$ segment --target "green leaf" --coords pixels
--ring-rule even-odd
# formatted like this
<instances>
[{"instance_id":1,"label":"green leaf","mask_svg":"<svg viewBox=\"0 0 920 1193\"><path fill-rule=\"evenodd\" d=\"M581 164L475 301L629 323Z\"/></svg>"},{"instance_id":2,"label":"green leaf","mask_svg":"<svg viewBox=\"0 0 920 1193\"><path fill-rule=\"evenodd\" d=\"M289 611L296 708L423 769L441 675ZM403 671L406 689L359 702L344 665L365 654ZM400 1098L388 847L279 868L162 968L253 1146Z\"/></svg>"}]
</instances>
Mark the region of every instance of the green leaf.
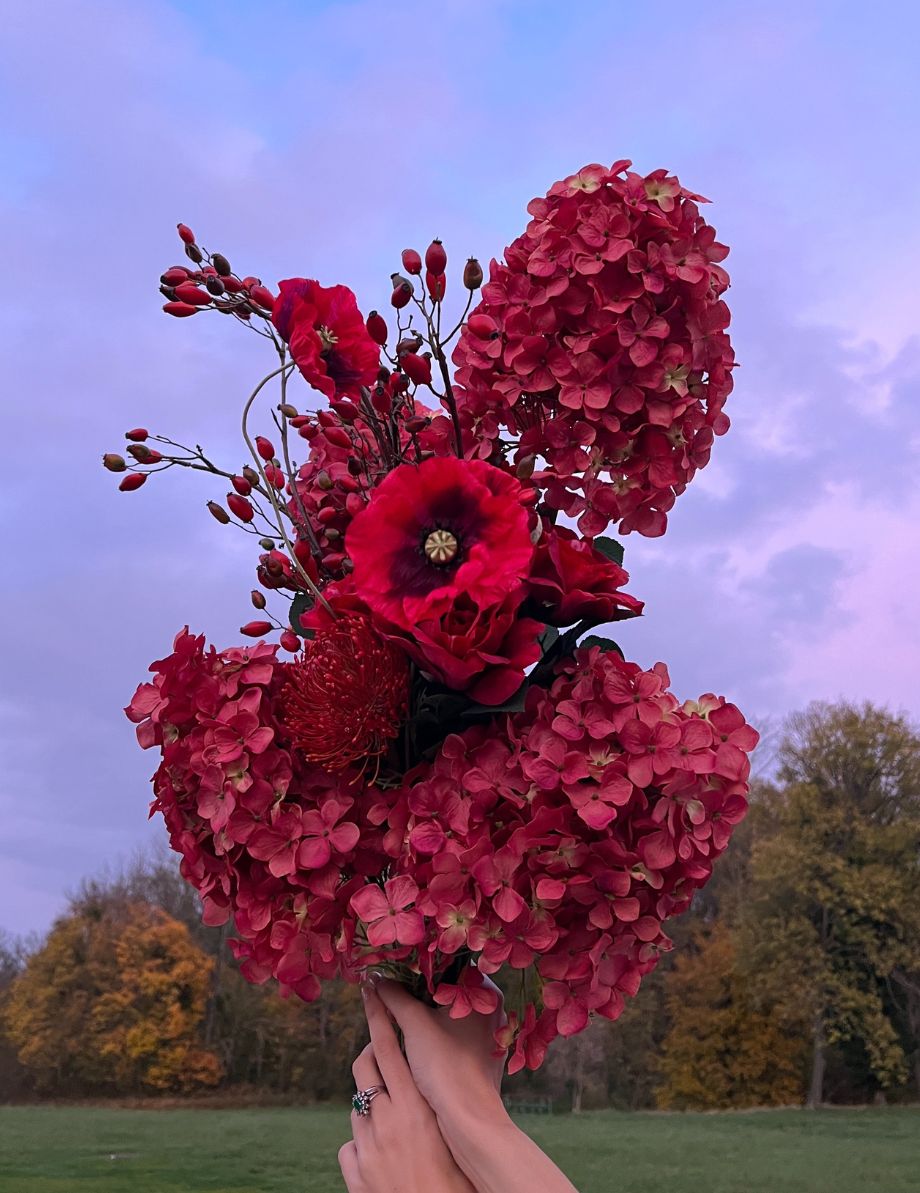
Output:
<instances>
[{"instance_id":1,"label":"green leaf","mask_svg":"<svg viewBox=\"0 0 920 1193\"><path fill-rule=\"evenodd\" d=\"M620 657L626 659L620 647L615 641L596 635L589 635L580 641L578 646L588 648L598 646L603 652L616 652Z\"/></svg>"},{"instance_id":2,"label":"green leaf","mask_svg":"<svg viewBox=\"0 0 920 1193\"><path fill-rule=\"evenodd\" d=\"M624 554L624 545L617 540L610 537L601 536L594 539L593 542L594 547L609 559L618 565L622 565Z\"/></svg>"},{"instance_id":3,"label":"green leaf","mask_svg":"<svg viewBox=\"0 0 920 1193\"><path fill-rule=\"evenodd\" d=\"M304 638L313 637L313 631L305 630L300 621L300 617L311 610L314 605L314 599L307 593L301 592L296 594L290 606L289 615L290 626L296 634Z\"/></svg>"},{"instance_id":4,"label":"green leaf","mask_svg":"<svg viewBox=\"0 0 920 1193\"><path fill-rule=\"evenodd\" d=\"M550 651L560 637L560 632L556 627L550 626L546 626L543 633L538 637L538 642L544 655Z\"/></svg>"}]
</instances>

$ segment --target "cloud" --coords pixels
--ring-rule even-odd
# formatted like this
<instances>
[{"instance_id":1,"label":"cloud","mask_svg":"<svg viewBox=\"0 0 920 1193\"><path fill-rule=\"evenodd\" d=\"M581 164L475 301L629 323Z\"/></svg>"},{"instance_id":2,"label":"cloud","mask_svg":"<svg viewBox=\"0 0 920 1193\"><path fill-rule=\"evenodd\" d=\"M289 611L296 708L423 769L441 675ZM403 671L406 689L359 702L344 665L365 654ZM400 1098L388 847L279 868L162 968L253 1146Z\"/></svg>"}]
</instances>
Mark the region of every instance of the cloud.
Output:
<instances>
[{"instance_id":1,"label":"cloud","mask_svg":"<svg viewBox=\"0 0 920 1193\"><path fill-rule=\"evenodd\" d=\"M630 155L647 170L665 163L717 201L708 211L731 252L733 333L741 363L729 408L735 425L677 507L664 541L627 540L633 590L649 603L645 620L618 628L625 650L645 662L667 658L681 695L723 690L751 713L780 713L814 695L870 696L918 709L912 678L920 653L909 605L917 584L918 475L916 297L920 244L905 214L920 182L920 160L905 154L920 95L913 60L917 12L886 21L857 3L701 3L689 24L684 6L667 2L650 11L572 1L561 24L552 2L269 3L262 5L57 0L9 10L0 47L0 93L17 124L0 130L6 162L0 204L5 233L4 440L0 509L9 574L0 633L1 927L41 927L79 877L158 832L144 821L152 759L138 751L120 707L186 620L223 645L238 635L253 574L249 545L208 519L203 503L224 490L194 475L156 477L134 496L117 494L98 457L138 422L207 448L233 468L242 462L235 421L244 392L269 367L258 340L209 317L176 322L160 317L156 277L177 255L174 222L187 220L206 244L269 281L301 271L353 285L365 306L383 305L400 248L441 234L453 259L496 254L523 226L528 199L584 161Z\"/></svg>"}]
</instances>

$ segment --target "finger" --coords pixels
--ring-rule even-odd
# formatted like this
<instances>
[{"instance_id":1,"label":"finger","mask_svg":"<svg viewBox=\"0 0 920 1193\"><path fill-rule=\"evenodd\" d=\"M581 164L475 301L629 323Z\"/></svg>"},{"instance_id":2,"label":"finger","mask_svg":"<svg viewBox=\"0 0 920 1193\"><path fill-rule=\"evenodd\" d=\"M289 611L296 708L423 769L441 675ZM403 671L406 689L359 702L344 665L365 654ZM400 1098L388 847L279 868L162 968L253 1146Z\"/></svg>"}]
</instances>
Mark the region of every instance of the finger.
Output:
<instances>
[{"instance_id":1,"label":"finger","mask_svg":"<svg viewBox=\"0 0 920 1193\"><path fill-rule=\"evenodd\" d=\"M365 1193L366 1187L360 1175L356 1144L353 1139L341 1147L338 1153L338 1159L342 1175L349 1193Z\"/></svg>"},{"instance_id":2,"label":"finger","mask_svg":"<svg viewBox=\"0 0 920 1193\"><path fill-rule=\"evenodd\" d=\"M362 990L374 1057L385 1084L392 1098L406 1098L415 1088L408 1064L403 1054L393 1025L387 1013L387 1008L372 986L366 985Z\"/></svg>"},{"instance_id":3,"label":"finger","mask_svg":"<svg viewBox=\"0 0 920 1193\"><path fill-rule=\"evenodd\" d=\"M362 1090L378 1085L382 1086L386 1084L383 1078L376 1060L373 1045L369 1043L357 1057L353 1063L352 1070L356 1088Z\"/></svg>"},{"instance_id":4,"label":"finger","mask_svg":"<svg viewBox=\"0 0 920 1193\"><path fill-rule=\"evenodd\" d=\"M389 980L379 980L373 988L380 1002L382 1002L404 1034L414 1033L430 1024L431 1017L437 1013L424 1005L399 983Z\"/></svg>"}]
</instances>

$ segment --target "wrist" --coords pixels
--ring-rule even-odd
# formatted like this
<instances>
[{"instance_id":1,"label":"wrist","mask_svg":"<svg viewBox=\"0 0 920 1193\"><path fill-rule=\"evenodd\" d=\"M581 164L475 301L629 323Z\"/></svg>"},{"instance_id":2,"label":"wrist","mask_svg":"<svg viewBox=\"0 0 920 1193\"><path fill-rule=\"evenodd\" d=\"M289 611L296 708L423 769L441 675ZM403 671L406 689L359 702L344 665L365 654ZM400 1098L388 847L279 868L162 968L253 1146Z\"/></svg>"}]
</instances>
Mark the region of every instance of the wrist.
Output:
<instances>
[{"instance_id":1,"label":"wrist","mask_svg":"<svg viewBox=\"0 0 920 1193\"><path fill-rule=\"evenodd\" d=\"M445 1114L438 1113L438 1121L443 1137L460 1168L472 1179L474 1175L482 1176L490 1161L494 1159L497 1146L503 1141L519 1134L519 1128L513 1123L498 1093L491 1097L484 1098L471 1105L460 1107Z\"/></svg>"}]
</instances>

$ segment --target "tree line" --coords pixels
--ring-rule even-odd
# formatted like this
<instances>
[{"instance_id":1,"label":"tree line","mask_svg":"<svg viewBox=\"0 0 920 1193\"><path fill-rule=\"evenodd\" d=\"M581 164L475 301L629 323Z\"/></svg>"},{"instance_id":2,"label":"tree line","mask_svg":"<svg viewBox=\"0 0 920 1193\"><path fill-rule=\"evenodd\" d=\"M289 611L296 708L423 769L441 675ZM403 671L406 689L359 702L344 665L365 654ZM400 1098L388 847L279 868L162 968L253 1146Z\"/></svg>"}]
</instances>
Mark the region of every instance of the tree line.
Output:
<instances>
[{"instance_id":1,"label":"tree line","mask_svg":"<svg viewBox=\"0 0 920 1193\"><path fill-rule=\"evenodd\" d=\"M907 719L871 705L820 704L791 717L784 727L769 778L754 781L749 817L739 827L711 882L673 927L674 946L617 1023L598 1020L579 1036L557 1042L540 1072L519 1074L507 1084L511 1097L549 1096L562 1106L683 1109L920 1099L920 733ZM274 986L252 986L241 977L228 945L230 930L202 925L197 900L168 855L143 859L84 883L42 941L0 940L0 1099L110 1097L232 1091L242 1096L316 1100L343 1099L352 1093L350 1062L365 1040L360 998L353 986L332 983L314 1005L279 997Z\"/></svg>"}]
</instances>

